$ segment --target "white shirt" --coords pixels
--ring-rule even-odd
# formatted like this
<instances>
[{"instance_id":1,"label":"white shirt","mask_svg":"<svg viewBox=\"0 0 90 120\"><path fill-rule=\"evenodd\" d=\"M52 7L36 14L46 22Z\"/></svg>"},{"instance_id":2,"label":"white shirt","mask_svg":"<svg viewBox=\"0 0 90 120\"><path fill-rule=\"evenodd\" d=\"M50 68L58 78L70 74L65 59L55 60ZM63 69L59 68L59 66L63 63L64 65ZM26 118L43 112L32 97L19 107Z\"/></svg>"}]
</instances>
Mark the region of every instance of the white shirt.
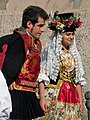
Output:
<instances>
[{"instance_id":1,"label":"white shirt","mask_svg":"<svg viewBox=\"0 0 90 120\"><path fill-rule=\"evenodd\" d=\"M0 120L7 120L9 118L10 114L10 113L12 110L11 97L7 86L6 81L2 72L1 71L0 69Z\"/></svg>"}]
</instances>

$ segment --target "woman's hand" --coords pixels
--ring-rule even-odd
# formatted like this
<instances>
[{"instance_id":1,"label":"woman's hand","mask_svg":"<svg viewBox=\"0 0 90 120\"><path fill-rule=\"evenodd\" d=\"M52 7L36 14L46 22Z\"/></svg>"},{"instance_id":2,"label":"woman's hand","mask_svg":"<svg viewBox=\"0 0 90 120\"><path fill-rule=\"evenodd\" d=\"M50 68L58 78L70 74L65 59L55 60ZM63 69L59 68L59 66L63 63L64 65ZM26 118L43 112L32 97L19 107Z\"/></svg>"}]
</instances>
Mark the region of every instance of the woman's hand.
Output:
<instances>
[{"instance_id":1,"label":"woman's hand","mask_svg":"<svg viewBox=\"0 0 90 120\"><path fill-rule=\"evenodd\" d=\"M77 84L76 89L77 92L80 100L80 106L79 111L82 112L83 112L83 97L82 92L82 88L80 84Z\"/></svg>"},{"instance_id":2,"label":"woman's hand","mask_svg":"<svg viewBox=\"0 0 90 120\"><path fill-rule=\"evenodd\" d=\"M40 99L40 104L42 109L46 114L47 110L47 105L45 99L43 98L44 99Z\"/></svg>"}]
</instances>

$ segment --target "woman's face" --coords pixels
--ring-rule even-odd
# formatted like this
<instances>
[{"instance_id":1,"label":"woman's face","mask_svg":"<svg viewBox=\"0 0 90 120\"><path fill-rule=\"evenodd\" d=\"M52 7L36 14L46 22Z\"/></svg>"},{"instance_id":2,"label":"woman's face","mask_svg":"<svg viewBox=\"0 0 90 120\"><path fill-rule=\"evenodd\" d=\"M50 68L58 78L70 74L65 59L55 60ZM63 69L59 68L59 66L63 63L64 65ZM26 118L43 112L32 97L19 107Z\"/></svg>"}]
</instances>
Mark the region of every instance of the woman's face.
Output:
<instances>
[{"instance_id":1,"label":"woman's face","mask_svg":"<svg viewBox=\"0 0 90 120\"><path fill-rule=\"evenodd\" d=\"M62 39L62 44L65 48L69 48L73 43L74 37L74 32L66 32L62 34L63 38Z\"/></svg>"}]
</instances>

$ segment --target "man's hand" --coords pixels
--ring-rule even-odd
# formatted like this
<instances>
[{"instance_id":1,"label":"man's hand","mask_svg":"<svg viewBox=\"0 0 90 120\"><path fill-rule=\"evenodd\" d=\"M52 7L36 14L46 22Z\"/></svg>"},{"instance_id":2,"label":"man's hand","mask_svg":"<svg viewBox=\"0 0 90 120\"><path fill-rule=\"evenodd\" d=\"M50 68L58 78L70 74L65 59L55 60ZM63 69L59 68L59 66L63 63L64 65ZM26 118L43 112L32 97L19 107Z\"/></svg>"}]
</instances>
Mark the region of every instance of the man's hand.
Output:
<instances>
[{"instance_id":1,"label":"man's hand","mask_svg":"<svg viewBox=\"0 0 90 120\"><path fill-rule=\"evenodd\" d=\"M15 86L15 82L14 82L9 86L9 90L14 90Z\"/></svg>"}]
</instances>

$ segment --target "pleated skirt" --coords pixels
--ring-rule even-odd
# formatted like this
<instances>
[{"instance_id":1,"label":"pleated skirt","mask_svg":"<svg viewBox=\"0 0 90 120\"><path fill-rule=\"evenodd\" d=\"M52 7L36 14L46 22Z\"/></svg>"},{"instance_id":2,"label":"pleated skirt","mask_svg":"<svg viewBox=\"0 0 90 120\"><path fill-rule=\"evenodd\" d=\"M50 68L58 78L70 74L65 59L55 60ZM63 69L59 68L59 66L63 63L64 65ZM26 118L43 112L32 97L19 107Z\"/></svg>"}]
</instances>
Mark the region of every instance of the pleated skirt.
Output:
<instances>
[{"instance_id":1,"label":"pleated skirt","mask_svg":"<svg viewBox=\"0 0 90 120\"><path fill-rule=\"evenodd\" d=\"M12 113L10 115L10 119L13 120L29 120L43 116L44 116L44 113L39 103L39 101L36 96L35 92L26 91L14 90L12 91L10 91L12 102Z\"/></svg>"}]
</instances>

